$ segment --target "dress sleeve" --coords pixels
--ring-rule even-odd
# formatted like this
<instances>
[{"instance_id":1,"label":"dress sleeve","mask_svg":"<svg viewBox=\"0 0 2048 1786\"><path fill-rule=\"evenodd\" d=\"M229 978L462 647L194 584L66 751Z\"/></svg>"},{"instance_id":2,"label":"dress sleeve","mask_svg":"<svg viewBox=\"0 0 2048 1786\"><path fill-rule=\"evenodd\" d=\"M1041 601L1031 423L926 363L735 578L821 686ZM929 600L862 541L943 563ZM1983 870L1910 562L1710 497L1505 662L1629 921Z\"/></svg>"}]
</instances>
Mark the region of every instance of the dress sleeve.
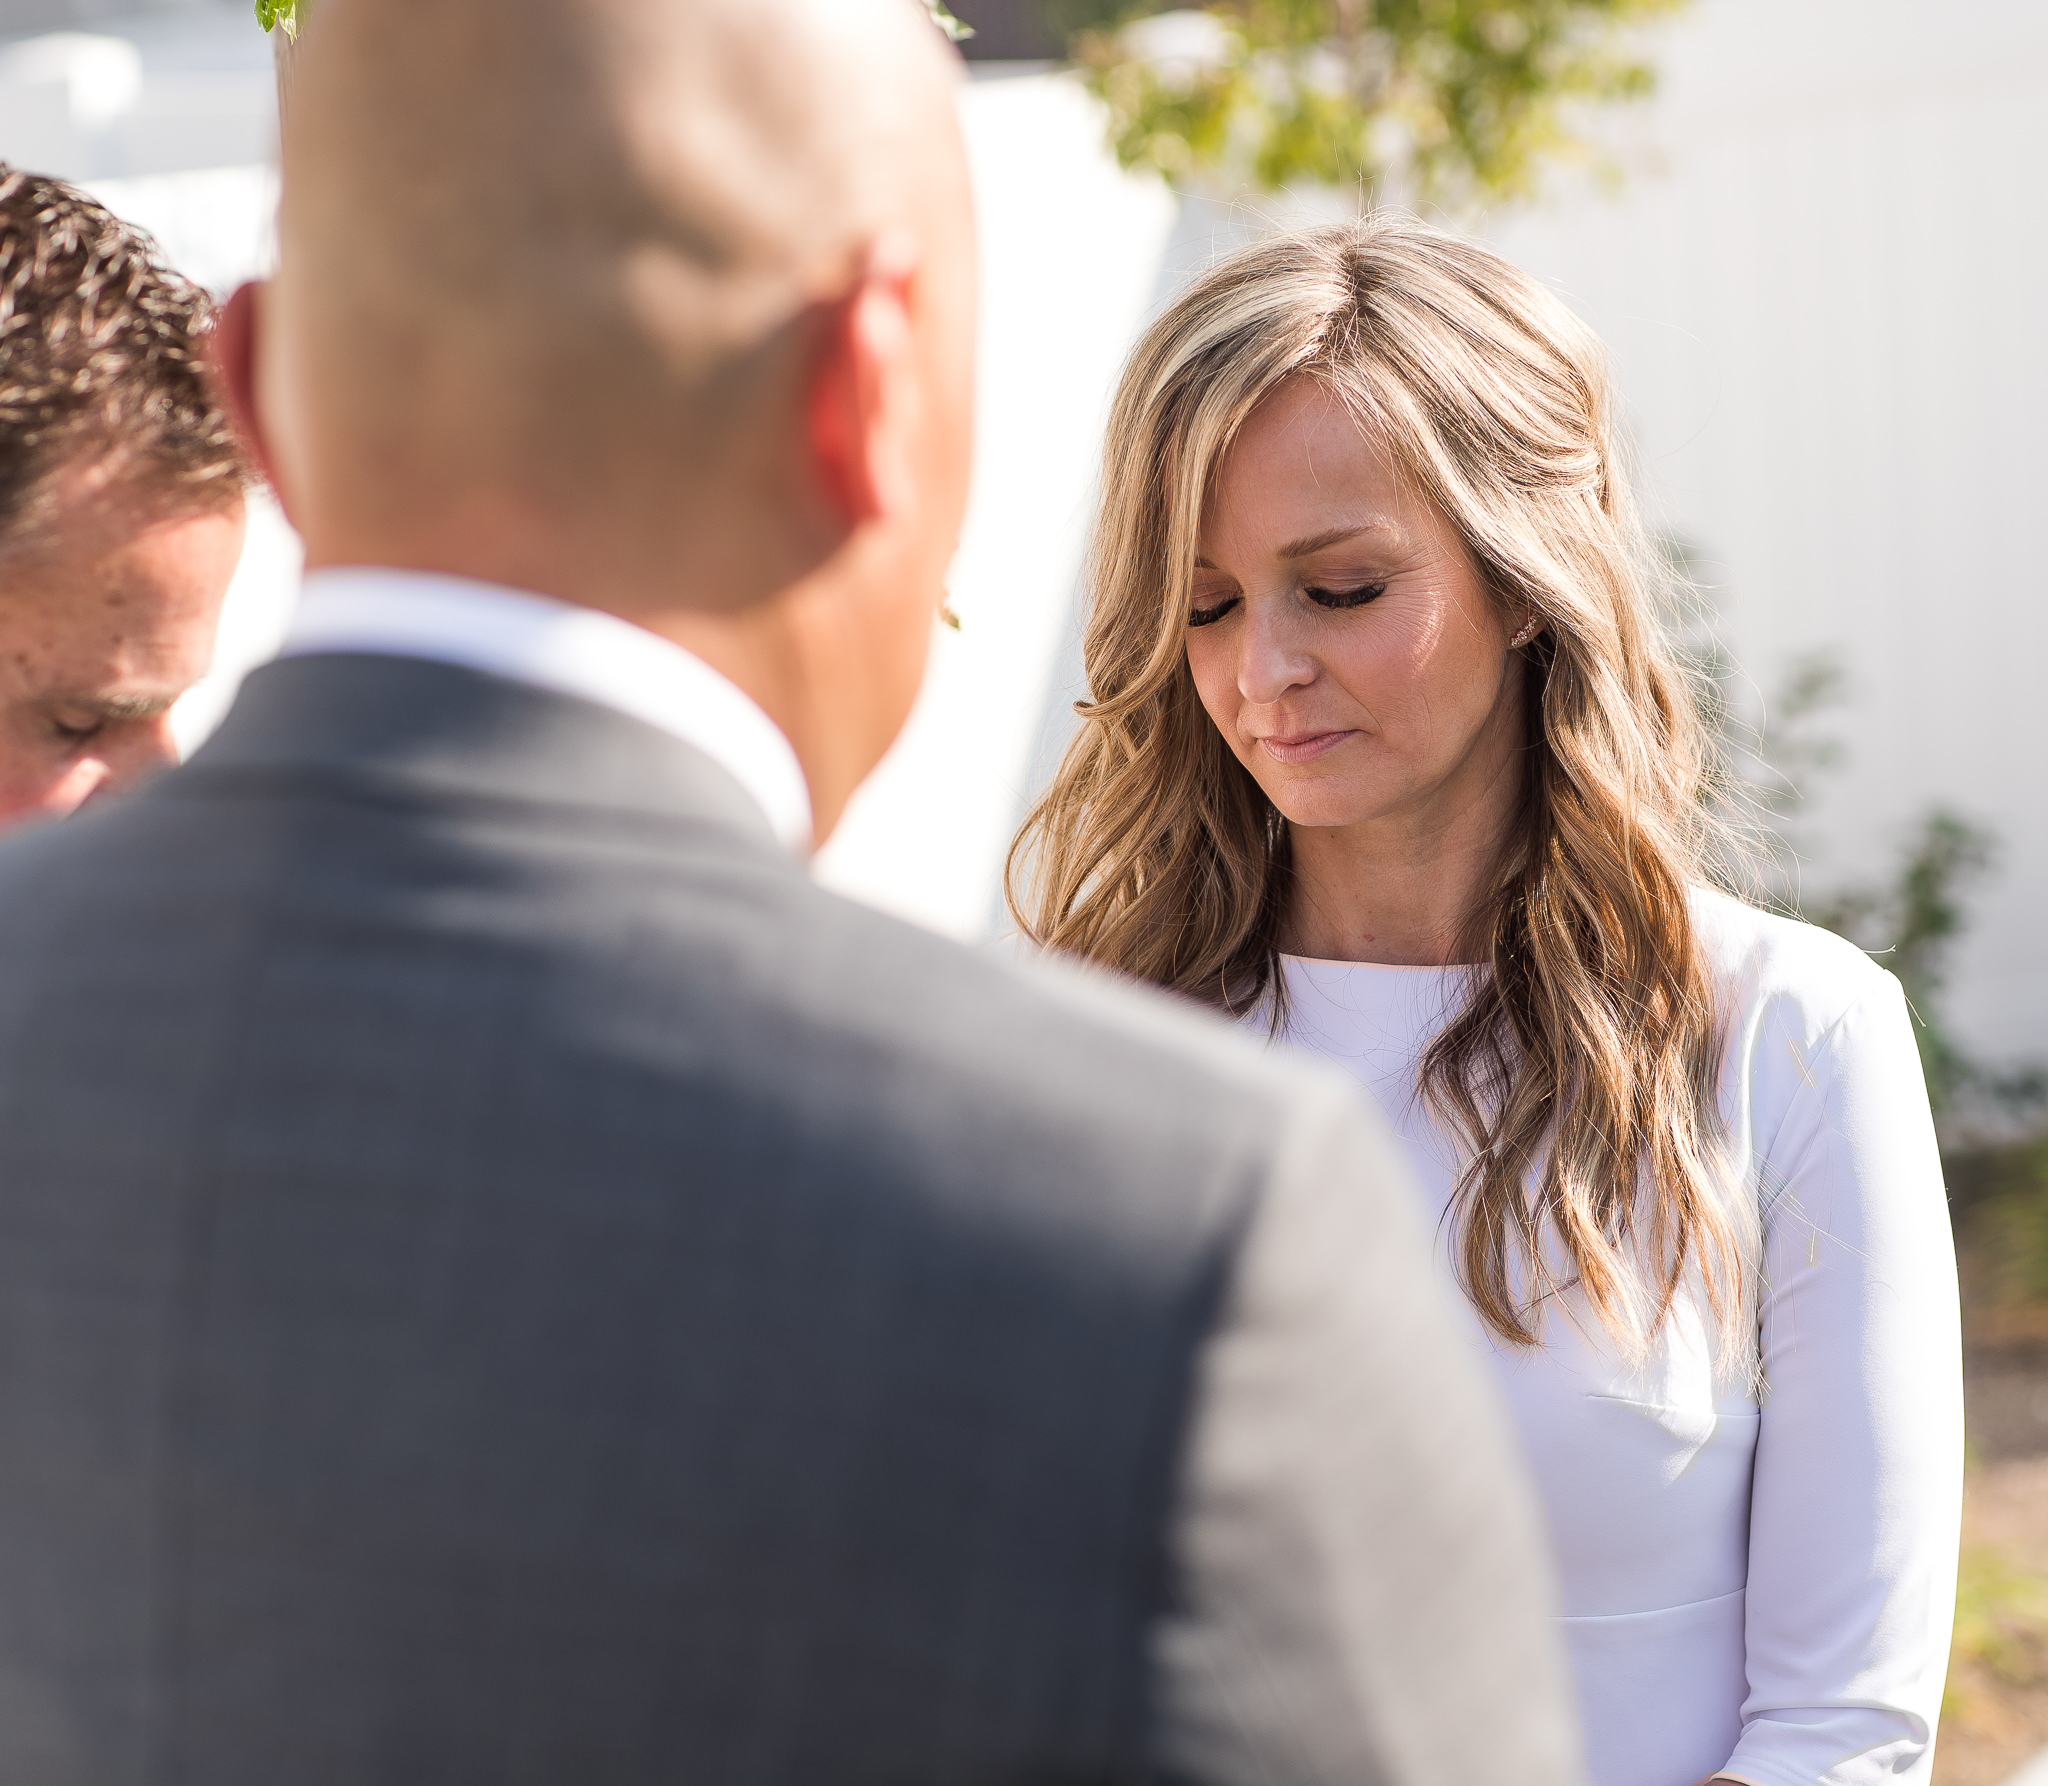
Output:
<instances>
[{"instance_id":1,"label":"dress sleeve","mask_svg":"<svg viewBox=\"0 0 2048 1786\"><path fill-rule=\"evenodd\" d=\"M1766 1014L1750 1056L1753 1088L1768 1074L1789 1075L1777 1135L1761 1135L1765 1267L1759 1305L1765 1390L1753 1481L1746 1607L1747 1689L1742 1736L1724 1771L1755 1786L1896 1786L1929 1780L1953 1614L1962 1471L1962 1400L1958 1306L1952 1240L1926 1091L1902 991L1888 974L1816 1036L1789 1001Z\"/></svg>"}]
</instances>

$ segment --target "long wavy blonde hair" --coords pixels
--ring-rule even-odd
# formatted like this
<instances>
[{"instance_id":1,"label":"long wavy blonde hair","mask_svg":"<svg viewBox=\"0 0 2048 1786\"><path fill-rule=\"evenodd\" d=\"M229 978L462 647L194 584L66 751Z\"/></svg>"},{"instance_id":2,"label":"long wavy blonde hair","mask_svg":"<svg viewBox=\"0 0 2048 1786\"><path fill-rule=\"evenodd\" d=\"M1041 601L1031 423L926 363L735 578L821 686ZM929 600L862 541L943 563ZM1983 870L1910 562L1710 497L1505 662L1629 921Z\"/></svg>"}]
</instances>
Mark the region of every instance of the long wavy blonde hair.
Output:
<instances>
[{"instance_id":1,"label":"long wavy blonde hair","mask_svg":"<svg viewBox=\"0 0 2048 1786\"><path fill-rule=\"evenodd\" d=\"M1219 465L1247 416L1284 382L1313 379L1335 393L1460 534L1494 600L1543 628L1524 656L1530 745L1520 811L1468 933L1466 959L1486 964L1421 1062L1419 1090L1468 1149L1453 1208L1461 1280L1485 1322L1508 1343L1538 1345L1544 1302L1575 1282L1607 1330L1640 1357L1692 1274L1716 1318L1724 1369L1752 1358L1755 1216L1722 1155L1713 985L1687 900L1714 847L1705 793L1716 760L1691 687L1661 639L1658 566L1626 478L1605 357L1595 336L1538 283L1485 249L1402 218L1381 217L1271 239L1231 256L1198 280L1145 332L1124 373L1108 426L1085 652L1089 691L1080 732L1012 848L1006 882L1012 915L1031 938L1235 1012L1285 1013L1278 954L1290 889L1290 829L1202 709L1184 642L1201 517Z\"/></svg>"}]
</instances>

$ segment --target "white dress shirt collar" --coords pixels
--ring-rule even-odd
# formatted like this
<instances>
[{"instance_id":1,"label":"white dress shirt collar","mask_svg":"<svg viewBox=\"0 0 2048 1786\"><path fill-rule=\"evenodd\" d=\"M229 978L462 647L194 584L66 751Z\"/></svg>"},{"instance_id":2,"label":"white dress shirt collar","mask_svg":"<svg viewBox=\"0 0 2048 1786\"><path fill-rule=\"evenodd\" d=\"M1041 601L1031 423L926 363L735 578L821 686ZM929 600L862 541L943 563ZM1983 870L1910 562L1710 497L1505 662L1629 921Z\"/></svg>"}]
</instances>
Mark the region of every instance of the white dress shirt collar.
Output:
<instances>
[{"instance_id":1,"label":"white dress shirt collar","mask_svg":"<svg viewBox=\"0 0 2048 1786\"><path fill-rule=\"evenodd\" d=\"M780 729L747 694L692 653L642 628L606 613L495 585L424 572L367 568L312 571L280 656L359 653L412 657L467 667L592 701L661 729L701 751L729 772L760 806L779 841L794 853L807 852L813 831L808 787L794 751Z\"/></svg>"}]
</instances>

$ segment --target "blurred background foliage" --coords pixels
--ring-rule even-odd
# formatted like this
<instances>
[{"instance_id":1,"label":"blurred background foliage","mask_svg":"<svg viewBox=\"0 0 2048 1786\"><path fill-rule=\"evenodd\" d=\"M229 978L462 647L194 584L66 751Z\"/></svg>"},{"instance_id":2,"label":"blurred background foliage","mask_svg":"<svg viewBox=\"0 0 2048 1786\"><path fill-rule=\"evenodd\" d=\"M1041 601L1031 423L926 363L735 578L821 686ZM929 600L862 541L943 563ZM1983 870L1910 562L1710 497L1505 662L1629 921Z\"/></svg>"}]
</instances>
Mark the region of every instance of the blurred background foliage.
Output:
<instances>
[{"instance_id":1,"label":"blurred background foliage","mask_svg":"<svg viewBox=\"0 0 2048 1786\"><path fill-rule=\"evenodd\" d=\"M1968 929L1973 894L1997 867L2000 841L1991 830L1946 803L1925 809L1897 841L1887 871L1868 879L1807 885L1809 873L1828 856L1814 821L1825 816L1825 777L1847 757L1834 723L1850 699L1848 672L1838 652L1822 650L1795 658L1776 692L1753 717L1745 713L1736 674L1717 644L1687 645L1725 754L1716 800L1724 806L1753 858L1743 866L1751 895L1773 909L1834 931L1856 943L1900 980L1912 1010L1931 1104L1945 1141L1956 1147L2023 1128L2048 1109L2048 1069L2037 1063L1997 1064L1979 1059L1957 1039L1948 1018L1946 993L1954 947Z\"/></svg>"},{"instance_id":2,"label":"blurred background foliage","mask_svg":"<svg viewBox=\"0 0 2048 1786\"><path fill-rule=\"evenodd\" d=\"M2048 1133L2013 1141L1983 1141L1950 1149L1946 1159L1949 1193L1963 1251L1962 1265L1968 1304L1988 1337L2021 1343L2048 1341Z\"/></svg>"},{"instance_id":3,"label":"blurred background foliage","mask_svg":"<svg viewBox=\"0 0 2048 1786\"><path fill-rule=\"evenodd\" d=\"M1125 167L1155 169L1180 186L1229 192L1319 185L1346 191L1363 207L1393 189L1406 200L1455 207L1530 194L1548 164L1587 156L1574 117L1584 107L1645 96L1654 84L1652 67L1639 51L1637 26L1680 10L1687 0L1222 0L1196 9L1125 0L1046 0L1054 28L1108 110L1111 142Z\"/></svg>"},{"instance_id":4,"label":"blurred background foliage","mask_svg":"<svg viewBox=\"0 0 2048 1786\"><path fill-rule=\"evenodd\" d=\"M2016 1560L2005 1546L1981 1541L1966 1541L1960 1549L1956 1610L1950 1668L1942 1706L1942 1730L1949 1735L1957 1725L1999 1727L2007 1718L2004 1702L2015 1694L2038 1692L2048 1681L2048 1583Z\"/></svg>"}]
</instances>

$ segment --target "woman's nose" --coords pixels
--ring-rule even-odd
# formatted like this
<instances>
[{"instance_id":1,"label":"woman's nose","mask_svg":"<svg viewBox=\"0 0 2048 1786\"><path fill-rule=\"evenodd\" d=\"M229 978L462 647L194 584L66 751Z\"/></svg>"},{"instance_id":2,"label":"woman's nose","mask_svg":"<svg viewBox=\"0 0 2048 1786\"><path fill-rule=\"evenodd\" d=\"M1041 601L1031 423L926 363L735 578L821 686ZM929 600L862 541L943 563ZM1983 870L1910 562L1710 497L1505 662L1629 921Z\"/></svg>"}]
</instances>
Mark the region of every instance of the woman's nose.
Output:
<instances>
[{"instance_id":1,"label":"woman's nose","mask_svg":"<svg viewBox=\"0 0 2048 1786\"><path fill-rule=\"evenodd\" d=\"M1248 604L1247 623L1242 630L1238 672L1239 693L1246 701L1256 705L1271 705L1290 691L1314 681L1316 667L1314 659L1295 635L1285 615L1262 610L1263 604Z\"/></svg>"}]
</instances>

